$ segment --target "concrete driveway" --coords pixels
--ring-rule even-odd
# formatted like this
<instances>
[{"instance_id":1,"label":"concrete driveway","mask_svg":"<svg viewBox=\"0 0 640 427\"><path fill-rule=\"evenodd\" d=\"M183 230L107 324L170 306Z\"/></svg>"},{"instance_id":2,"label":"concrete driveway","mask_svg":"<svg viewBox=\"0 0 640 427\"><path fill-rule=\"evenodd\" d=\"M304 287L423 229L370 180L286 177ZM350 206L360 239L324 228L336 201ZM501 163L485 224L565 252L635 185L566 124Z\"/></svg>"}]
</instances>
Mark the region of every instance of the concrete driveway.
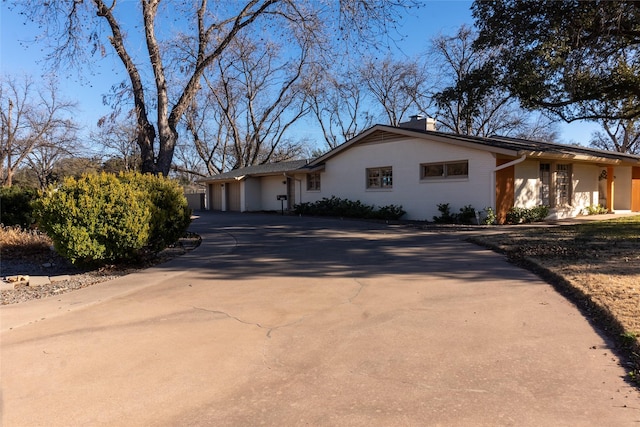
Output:
<instances>
[{"instance_id":1,"label":"concrete driveway","mask_svg":"<svg viewBox=\"0 0 640 427\"><path fill-rule=\"evenodd\" d=\"M502 256L462 241L463 235L445 234L364 222L278 216L203 213L191 228L203 236L201 248L164 265L54 298L1 307L2 426L258 426L604 426L639 425L640 397L624 380L625 372L604 339L576 309L539 278L506 262Z\"/></svg>"}]
</instances>

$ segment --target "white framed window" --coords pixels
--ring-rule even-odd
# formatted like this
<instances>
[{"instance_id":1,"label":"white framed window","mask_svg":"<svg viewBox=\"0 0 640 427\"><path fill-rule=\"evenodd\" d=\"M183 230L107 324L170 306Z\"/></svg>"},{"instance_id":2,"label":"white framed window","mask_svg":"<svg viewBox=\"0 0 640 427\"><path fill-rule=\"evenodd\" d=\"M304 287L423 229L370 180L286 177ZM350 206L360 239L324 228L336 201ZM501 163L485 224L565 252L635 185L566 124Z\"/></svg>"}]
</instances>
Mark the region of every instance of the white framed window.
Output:
<instances>
[{"instance_id":1,"label":"white framed window","mask_svg":"<svg viewBox=\"0 0 640 427\"><path fill-rule=\"evenodd\" d=\"M571 205L572 195L572 164L540 163L540 200L542 205L553 207L557 207Z\"/></svg>"},{"instance_id":2,"label":"white framed window","mask_svg":"<svg viewBox=\"0 0 640 427\"><path fill-rule=\"evenodd\" d=\"M391 189L393 186L393 176L392 167L388 166L386 167L368 168L366 169L367 179L367 189Z\"/></svg>"},{"instance_id":3,"label":"white framed window","mask_svg":"<svg viewBox=\"0 0 640 427\"><path fill-rule=\"evenodd\" d=\"M468 160L464 160L462 161L443 162L431 163L425 163L420 165L420 177L422 180L437 179L447 179L468 178Z\"/></svg>"},{"instance_id":4,"label":"white framed window","mask_svg":"<svg viewBox=\"0 0 640 427\"><path fill-rule=\"evenodd\" d=\"M556 168L555 185L556 183L555 194L555 202L556 206L571 205L572 176L571 165L569 164L557 164Z\"/></svg>"},{"instance_id":5,"label":"white framed window","mask_svg":"<svg viewBox=\"0 0 640 427\"><path fill-rule=\"evenodd\" d=\"M319 172L315 173L311 173L307 175L307 191L320 191L321 187L321 177Z\"/></svg>"}]
</instances>

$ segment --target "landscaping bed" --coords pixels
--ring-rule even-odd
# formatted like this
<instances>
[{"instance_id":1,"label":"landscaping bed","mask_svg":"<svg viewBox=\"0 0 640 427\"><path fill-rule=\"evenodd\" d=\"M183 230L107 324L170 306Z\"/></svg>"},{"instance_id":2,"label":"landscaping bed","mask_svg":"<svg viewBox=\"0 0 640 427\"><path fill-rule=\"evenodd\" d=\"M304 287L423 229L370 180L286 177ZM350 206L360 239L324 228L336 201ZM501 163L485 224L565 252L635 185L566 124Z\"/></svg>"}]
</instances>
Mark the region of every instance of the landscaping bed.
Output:
<instances>
[{"instance_id":1,"label":"landscaping bed","mask_svg":"<svg viewBox=\"0 0 640 427\"><path fill-rule=\"evenodd\" d=\"M0 241L5 243L0 261L0 268L3 277L20 275L35 276L45 276L61 278L50 283L35 287L18 285L15 289L5 290L0 290L0 305L13 304L58 295L106 281L131 273L138 270L156 265L185 254L199 246L201 240L200 236L193 234L188 234L173 245L154 255L150 255L134 263L106 266L95 269L83 269L75 266L49 248L50 240L45 236L37 236L33 233L27 234L29 241L21 246L21 250L9 250L8 239L25 241L24 233L18 234L13 229L3 228L1 232L2 237Z\"/></svg>"}]
</instances>

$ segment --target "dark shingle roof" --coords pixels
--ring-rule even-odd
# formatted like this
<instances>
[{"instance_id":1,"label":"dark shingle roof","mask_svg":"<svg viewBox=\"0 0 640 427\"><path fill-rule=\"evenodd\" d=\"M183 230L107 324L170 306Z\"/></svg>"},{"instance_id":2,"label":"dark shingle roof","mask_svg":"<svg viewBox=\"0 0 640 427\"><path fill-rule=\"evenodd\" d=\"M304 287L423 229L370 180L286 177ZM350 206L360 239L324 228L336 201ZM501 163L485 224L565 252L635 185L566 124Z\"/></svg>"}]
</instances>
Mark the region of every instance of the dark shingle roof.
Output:
<instances>
[{"instance_id":1,"label":"dark shingle roof","mask_svg":"<svg viewBox=\"0 0 640 427\"><path fill-rule=\"evenodd\" d=\"M215 181L236 179L244 176L267 175L281 174L282 173L291 172L301 168L308 164L308 160L298 160L294 161L290 161L264 164L260 165L255 165L241 168L206 178L205 181Z\"/></svg>"},{"instance_id":2,"label":"dark shingle roof","mask_svg":"<svg viewBox=\"0 0 640 427\"><path fill-rule=\"evenodd\" d=\"M519 155L539 153L543 155L554 156L560 155L573 156L587 156L597 158L640 163L640 156L623 153L613 152L575 145L570 145L500 136L482 137L462 135L436 131L402 128L385 125L376 125L314 160L301 160L272 163L251 166L230 171L201 180L204 181L220 181L238 179L248 176L273 175L296 171L323 164L326 159L342 151L372 132L381 132L391 134L405 134L410 133L426 136L430 135L450 140L452 143L456 141L478 145L496 149L508 150Z\"/></svg>"},{"instance_id":3,"label":"dark shingle roof","mask_svg":"<svg viewBox=\"0 0 640 427\"><path fill-rule=\"evenodd\" d=\"M507 150L519 155L531 154L551 157L561 155L577 157L582 156L631 162L640 162L640 156L603 150L580 146L530 140L500 136L482 137L463 135L436 131L394 127L387 125L376 125L368 130L363 132L354 138L342 144L319 158L312 161L311 165L320 164L327 159L365 138L370 137L376 133L394 134L413 134L423 136L433 136L455 142L477 145L496 149ZM384 138L389 141L389 136Z\"/></svg>"}]
</instances>

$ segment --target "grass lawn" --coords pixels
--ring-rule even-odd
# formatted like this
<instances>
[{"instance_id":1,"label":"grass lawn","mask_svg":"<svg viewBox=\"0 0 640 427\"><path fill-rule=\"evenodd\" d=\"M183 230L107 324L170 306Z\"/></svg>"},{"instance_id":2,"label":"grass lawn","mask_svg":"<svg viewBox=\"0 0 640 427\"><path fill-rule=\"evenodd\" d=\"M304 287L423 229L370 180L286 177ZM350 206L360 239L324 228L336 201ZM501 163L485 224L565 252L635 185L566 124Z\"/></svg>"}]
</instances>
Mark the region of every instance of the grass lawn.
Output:
<instances>
[{"instance_id":1,"label":"grass lawn","mask_svg":"<svg viewBox=\"0 0 640 427\"><path fill-rule=\"evenodd\" d=\"M511 261L533 270L553 284L570 299L595 323L609 333L633 364L630 374L636 381L640 381L640 216L630 216L611 220L586 222L582 224L550 227L530 226L514 226L503 234L493 234L471 239L475 242L505 253Z\"/></svg>"}]
</instances>

